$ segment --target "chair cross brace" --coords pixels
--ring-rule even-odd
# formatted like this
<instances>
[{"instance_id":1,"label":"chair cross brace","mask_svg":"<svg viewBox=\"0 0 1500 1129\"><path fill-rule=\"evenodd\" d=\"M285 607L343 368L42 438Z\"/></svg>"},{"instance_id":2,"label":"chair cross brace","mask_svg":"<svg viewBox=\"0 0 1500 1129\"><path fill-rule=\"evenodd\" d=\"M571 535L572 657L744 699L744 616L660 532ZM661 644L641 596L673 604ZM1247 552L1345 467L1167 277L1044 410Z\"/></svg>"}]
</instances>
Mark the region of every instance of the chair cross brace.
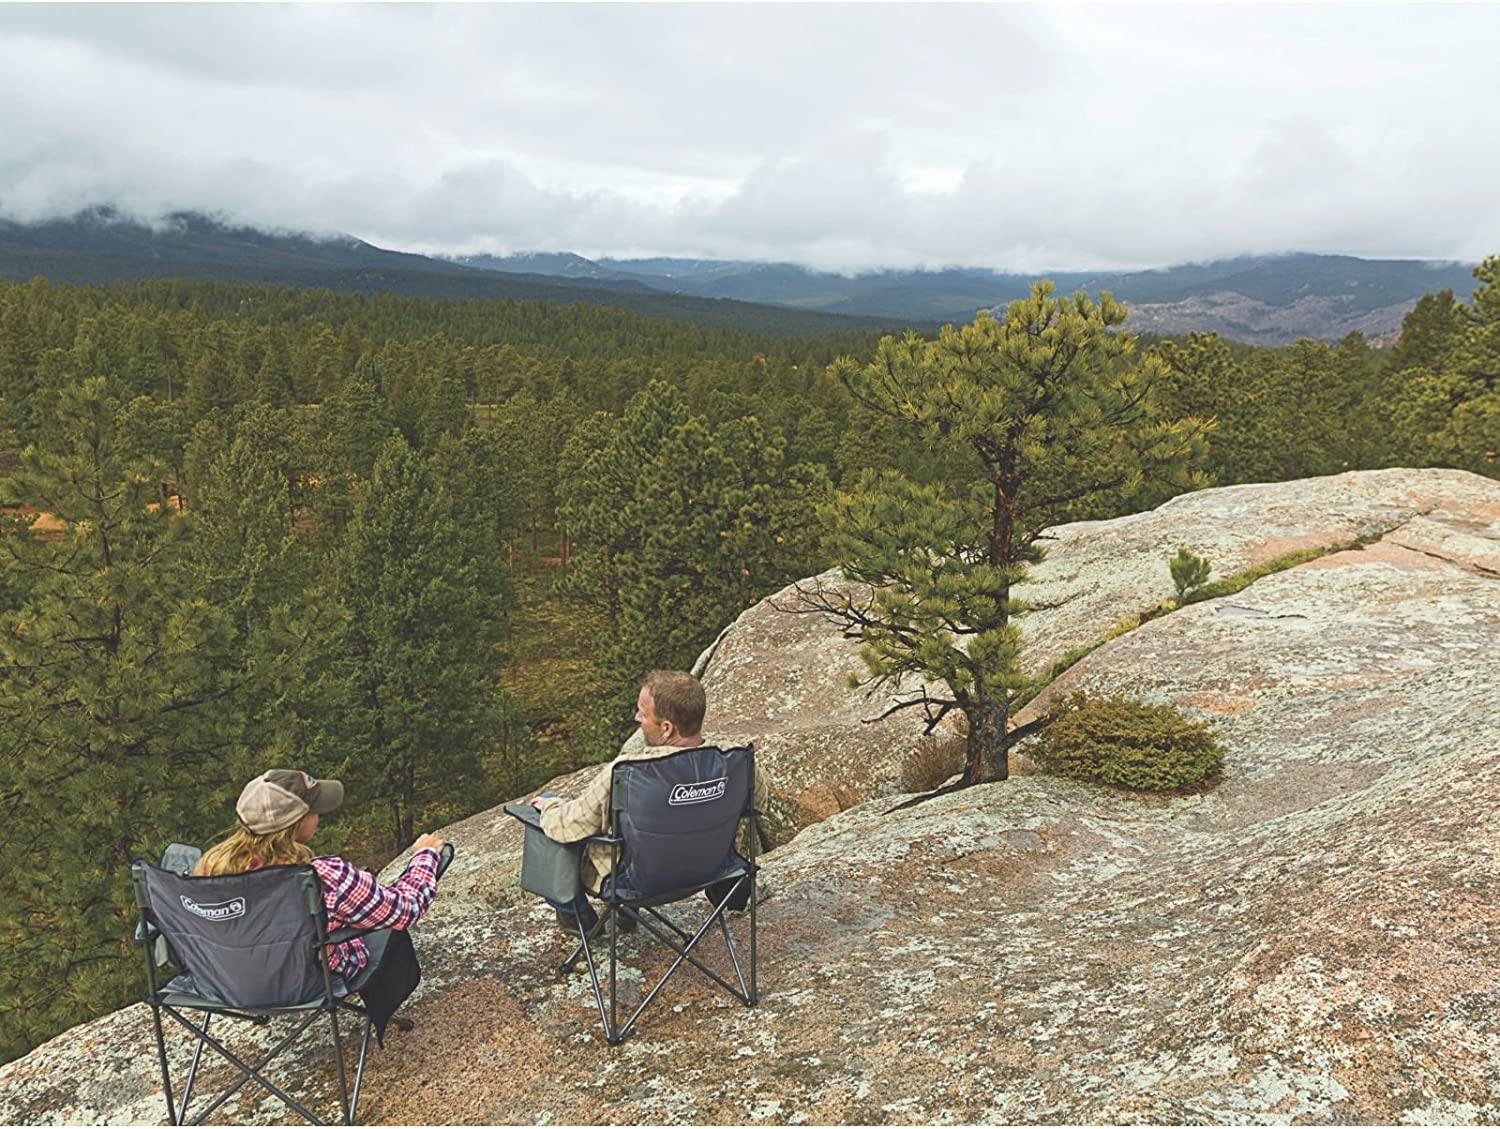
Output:
<instances>
[{"instance_id":1,"label":"chair cross brace","mask_svg":"<svg viewBox=\"0 0 1500 1129\"><path fill-rule=\"evenodd\" d=\"M744 874L692 935L650 906L636 907L623 903L608 903L606 913L592 929L586 931L579 922L580 942L560 967L559 972L565 975L575 967L580 955L585 958L593 986L596 1002L609 1044L616 1045L624 1040L641 1014L685 960L746 1006L754 1006L756 999L746 984L727 923L727 910L730 897L752 879ZM618 914L625 914L678 955L622 1026L618 1025L615 934ZM693 955L692 950L715 925L719 925L739 985L738 989ZM611 934L610 1002L607 1010L588 941L607 928ZM682 944L657 928L639 910L667 927L681 939Z\"/></svg>"},{"instance_id":2,"label":"chair cross brace","mask_svg":"<svg viewBox=\"0 0 1500 1129\"><path fill-rule=\"evenodd\" d=\"M260 1085L313 1124L325 1124L302 1105L260 1073L274 1059L303 1033L322 1014L329 1014L337 1041L337 1023L333 1013L320 1009L312 1011L271 1050L263 1054L252 1067L208 1032L209 1021L215 1013L259 1022L268 1022L268 1017L250 1016L235 1012L205 1009L203 1025L197 1027L172 1007L164 1004L158 1007L193 1034L198 1041L179 1109L174 1106L164 1053L162 1061L170 1121L175 1124L200 1124L252 1078ZM204 1045L208 1045L239 1069L241 1075L190 1123L185 1120ZM340 1046L337 1056L340 1076L341 1104L348 1101ZM348 1122L353 1121L353 1103L348 1104ZM160 1033L159 1013L155 1019Z\"/></svg>"}]
</instances>

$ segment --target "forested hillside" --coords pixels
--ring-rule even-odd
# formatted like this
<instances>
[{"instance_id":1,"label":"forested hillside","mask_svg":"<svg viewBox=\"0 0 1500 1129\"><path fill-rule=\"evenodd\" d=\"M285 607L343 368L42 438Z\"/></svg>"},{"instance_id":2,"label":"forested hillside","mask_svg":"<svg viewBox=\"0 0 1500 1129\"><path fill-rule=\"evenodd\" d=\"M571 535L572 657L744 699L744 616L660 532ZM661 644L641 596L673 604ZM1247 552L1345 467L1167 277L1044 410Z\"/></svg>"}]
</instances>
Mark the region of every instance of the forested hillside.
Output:
<instances>
[{"instance_id":1,"label":"forested hillside","mask_svg":"<svg viewBox=\"0 0 1500 1129\"><path fill-rule=\"evenodd\" d=\"M0 846L12 863L0 876L0 1057L10 1057L76 1021L137 996L139 960L125 943L131 917L128 864L173 840L204 841L225 830L241 783L270 764L344 779L350 800L319 841L371 864L387 859L423 829L453 821L565 769L607 757L628 730L636 677L651 667L684 667L745 606L830 562L819 505L871 468L942 487L954 462L855 399L841 375L877 354L874 332L787 338L712 329L591 306L356 295L241 284L165 282L78 287L0 282ZM1396 465L1459 467L1500 478L1500 257L1484 263L1471 305L1441 291L1420 301L1394 348L1375 351L1361 337L1256 349L1206 334L1125 344L1112 362L1136 364L1148 353L1163 414L1215 420L1202 472L1219 485ZM1133 483L1133 507L1165 501L1169 484ZM1108 517L1117 500L1078 507L1070 518Z\"/></svg>"},{"instance_id":2,"label":"forested hillside","mask_svg":"<svg viewBox=\"0 0 1500 1129\"><path fill-rule=\"evenodd\" d=\"M871 320L662 291L640 280L615 278L603 272L572 277L544 258L532 270L500 272L378 247L350 236L319 237L303 233L273 233L230 224L191 211L168 215L149 225L108 208L95 208L65 219L23 225L0 217L0 279L23 281L40 275L56 283L97 284L149 280L256 283L374 295L396 294L430 298L602 304L661 318L755 333L799 335L892 327L913 320L898 314Z\"/></svg>"}]
</instances>

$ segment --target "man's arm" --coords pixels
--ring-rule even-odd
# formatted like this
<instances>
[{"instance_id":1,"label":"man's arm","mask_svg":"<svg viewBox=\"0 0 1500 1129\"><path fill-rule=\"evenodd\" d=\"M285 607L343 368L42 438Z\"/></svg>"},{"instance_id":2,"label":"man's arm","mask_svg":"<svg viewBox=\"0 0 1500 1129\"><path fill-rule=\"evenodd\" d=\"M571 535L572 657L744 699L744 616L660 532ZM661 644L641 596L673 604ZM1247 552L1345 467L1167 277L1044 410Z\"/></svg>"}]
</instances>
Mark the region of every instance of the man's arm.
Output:
<instances>
[{"instance_id":1,"label":"man's arm","mask_svg":"<svg viewBox=\"0 0 1500 1129\"><path fill-rule=\"evenodd\" d=\"M754 767L754 776L752 802L753 807L764 814L767 810L770 796L769 782L768 778L757 762Z\"/></svg>"},{"instance_id":2,"label":"man's arm","mask_svg":"<svg viewBox=\"0 0 1500 1129\"><path fill-rule=\"evenodd\" d=\"M541 828L549 838L562 843L576 842L607 831L608 802L611 784L612 764L606 764L591 781L581 796L571 800L551 800L539 805Z\"/></svg>"},{"instance_id":3,"label":"man's arm","mask_svg":"<svg viewBox=\"0 0 1500 1129\"><path fill-rule=\"evenodd\" d=\"M770 796L769 780L757 761L754 766L754 778L752 790L752 805L761 815L753 823L758 839L756 846L757 850L769 850L771 845L764 818L768 811Z\"/></svg>"}]
</instances>

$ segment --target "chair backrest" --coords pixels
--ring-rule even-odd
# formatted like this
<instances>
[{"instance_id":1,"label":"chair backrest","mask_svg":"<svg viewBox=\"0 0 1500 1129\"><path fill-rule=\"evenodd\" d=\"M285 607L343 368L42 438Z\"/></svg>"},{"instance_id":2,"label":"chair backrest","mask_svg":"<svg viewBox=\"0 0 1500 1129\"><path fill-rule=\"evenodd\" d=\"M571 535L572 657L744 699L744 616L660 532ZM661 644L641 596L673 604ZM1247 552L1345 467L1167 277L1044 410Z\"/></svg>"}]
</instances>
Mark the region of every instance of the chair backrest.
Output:
<instances>
[{"instance_id":1,"label":"chair backrest","mask_svg":"<svg viewBox=\"0 0 1500 1129\"><path fill-rule=\"evenodd\" d=\"M323 996L327 983L317 954L326 934L326 917L319 879L311 866L275 866L241 874L210 877L187 877L139 860L131 866L137 903L146 919L162 933L190 975L199 994L229 1005L247 1008L294 1006Z\"/></svg>"},{"instance_id":2,"label":"chair backrest","mask_svg":"<svg viewBox=\"0 0 1500 1129\"><path fill-rule=\"evenodd\" d=\"M616 761L611 778L611 813L613 830L624 842L622 862L613 881L626 898L652 898L680 891L692 892L715 880L733 849L739 821L749 810L752 798L753 748L744 747L722 750L713 746L703 746L652 759Z\"/></svg>"}]
</instances>

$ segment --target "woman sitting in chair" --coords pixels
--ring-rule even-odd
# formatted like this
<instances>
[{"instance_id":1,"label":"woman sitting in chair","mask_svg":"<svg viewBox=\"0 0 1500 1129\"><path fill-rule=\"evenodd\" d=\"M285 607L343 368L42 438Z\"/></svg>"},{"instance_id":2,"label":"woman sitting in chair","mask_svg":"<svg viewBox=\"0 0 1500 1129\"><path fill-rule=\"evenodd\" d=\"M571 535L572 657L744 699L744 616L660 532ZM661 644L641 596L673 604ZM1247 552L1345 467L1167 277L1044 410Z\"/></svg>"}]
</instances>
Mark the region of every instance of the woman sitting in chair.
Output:
<instances>
[{"instance_id":1,"label":"woman sitting in chair","mask_svg":"<svg viewBox=\"0 0 1500 1129\"><path fill-rule=\"evenodd\" d=\"M402 874L390 885L381 884L374 875L336 856L314 856L307 844L318 829L320 815L332 813L341 805L344 789L339 780L317 780L299 771L272 769L246 784L236 805L238 823L232 833L205 853L194 871L199 876L234 874L279 864L311 864L320 878L330 932L339 928L405 930L422 917L436 896L442 839L425 833L414 842L412 857ZM329 947L328 970L350 982L372 961L378 966L390 934L380 933Z\"/></svg>"}]
</instances>

